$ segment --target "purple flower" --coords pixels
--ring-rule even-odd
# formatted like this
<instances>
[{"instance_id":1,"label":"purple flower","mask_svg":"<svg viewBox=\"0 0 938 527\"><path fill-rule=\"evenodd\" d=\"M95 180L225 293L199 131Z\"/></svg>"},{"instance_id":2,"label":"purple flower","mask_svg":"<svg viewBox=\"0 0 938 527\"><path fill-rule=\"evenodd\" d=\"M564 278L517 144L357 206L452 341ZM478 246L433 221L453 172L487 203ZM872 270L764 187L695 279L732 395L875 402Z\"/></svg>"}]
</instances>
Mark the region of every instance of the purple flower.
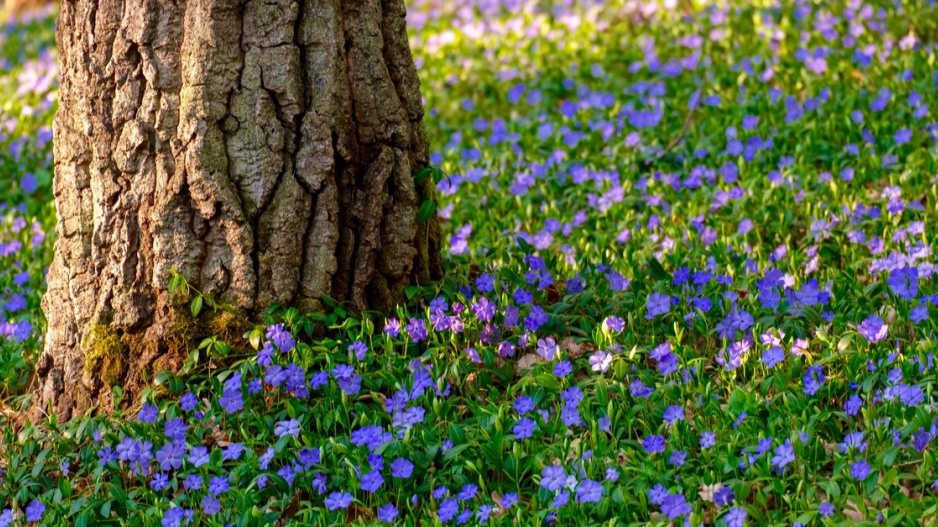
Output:
<instances>
[{"instance_id":1,"label":"purple flower","mask_svg":"<svg viewBox=\"0 0 938 527\"><path fill-rule=\"evenodd\" d=\"M721 488L714 492L713 501L716 505L721 506L727 505L733 502L735 498L735 495L733 491L730 487L722 486Z\"/></svg>"},{"instance_id":2,"label":"purple flower","mask_svg":"<svg viewBox=\"0 0 938 527\"><path fill-rule=\"evenodd\" d=\"M138 413L137 417L140 422L145 423L151 424L156 422L158 413L158 409L156 405L145 403L141 409Z\"/></svg>"},{"instance_id":3,"label":"purple flower","mask_svg":"<svg viewBox=\"0 0 938 527\"><path fill-rule=\"evenodd\" d=\"M784 360L785 354L781 347L777 346L774 346L764 351L760 362L766 365L767 368L771 369L780 362Z\"/></svg>"},{"instance_id":4,"label":"purple flower","mask_svg":"<svg viewBox=\"0 0 938 527\"><path fill-rule=\"evenodd\" d=\"M671 352L670 344L666 342L653 349L650 353L650 357L658 362L657 367L660 373L665 376L678 370L678 357Z\"/></svg>"},{"instance_id":5,"label":"purple flower","mask_svg":"<svg viewBox=\"0 0 938 527\"><path fill-rule=\"evenodd\" d=\"M402 479L410 477L413 471L414 465L412 462L404 458L399 458L391 463L392 475L393 477Z\"/></svg>"},{"instance_id":6,"label":"purple flower","mask_svg":"<svg viewBox=\"0 0 938 527\"><path fill-rule=\"evenodd\" d=\"M673 405L668 407L665 411L663 416L664 420L667 424L672 425L677 421L685 419L683 407L679 405Z\"/></svg>"},{"instance_id":7,"label":"purple flower","mask_svg":"<svg viewBox=\"0 0 938 527\"><path fill-rule=\"evenodd\" d=\"M556 376L561 377L565 377L571 373L572 373L572 366L569 361L564 360L557 363L554 367L553 371Z\"/></svg>"},{"instance_id":8,"label":"purple flower","mask_svg":"<svg viewBox=\"0 0 938 527\"><path fill-rule=\"evenodd\" d=\"M391 337L399 337L401 328L401 323L395 318L389 318L387 322L383 329L385 333Z\"/></svg>"},{"instance_id":9,"label":"purple flower","mask_svg":"<svg viewBox=\"0 0 938 527\"><path fill-rule=\"evenodd\" d=\"M611 353L603 350L599 350L590 356L589 361L592 371L597 372L605 372L609 369L613 357Z\"/></svg>"},{"instance_id":10,"label":"purple flower","mask_svg":"<svg viewBox=\"0 0 938 527\"><path fill-rule=\"evenodd\" d=\"M519 414L523 415L529 412L534 409L534 405L533 401L530 397L521 395L514 401L513 408L520 413Z\"/></svg>"},{"instance_id":11,"label":"purple flower","mask_svg":"<svg viewBox=\"0 0 938 527\"><path fill-rule=\"evenodd\" d=\"M558 509L563 507L569 502L570 494L569 490L562 490L554 499L551 504L551 507Z\"/></svg>"},{"instance_id":12,"label":"purple flower","mask_svg":"<svg viewBox=\"0 0 938 527\"><path fill-rule=\"evenodd\" d=\"M187 476L183 483L184 488L188 491L197 490L195 491L201 490L204 482L202 477L196 474L192 474Z\"/></svg>"},{"instance_id":13,"label":"purple flower","mask_svg":"<svg viewBox=\"0 0 938 527\"><path fill-rule=\"evenodd\" d=\"M783 471L787 465L794 461L795 461L795 456L792 444L791 444L790 440L786 440L783 444L776 447L774 451L775 455L773 456L771 461L773 466L777 468L779 471Z\"/></svg>"},{"instance_id":14,"label":"purple flower","mask_svg":"<svg viewBox=\"0 0 938 527\"><path fill-rule=\"evenodd\" d=\"M190 449L188 461L195 467L199 467L209 462L210 456L207 448L200 446L198 447L194 447Z\"/></svg>"},{"instance_id":15,"label":"purple flower","mask_svg":"<svg viewBox=\"0 0 938 527\"><path fill-rule=\"evenodd\" d=\"M379 508L377 515L379 520L389 523L393 522L399 514L399 510L397 509L395 505L389 503Z\"/></svg>"},{"instance_id":16,"label":"purple flower","mask_svg":"<svg viewBox=\"0 0 938 527\"><path fill-rule=\"evenodd\" d=\"M411 318L405 329L410 336L414 343L418 343L427 338L428 334L425 320L415 318Z\"/></svg>"},{"instance_id":17,"label":"purple flower","mask_svg":"<svg viewBox=\"0 0 938 527\"><path fill-rule=\"evenodd\" d=\"M205 495L201 501L203 513L208 516L213 516L221 511L221 505L218 499L211 495Z\"/></svg>"},{"instance_id":18,"label":"purple flower","mask_svg":"<svg viewBox=\"0 0 938 527\"><path fill-rule=\"evenodd\" d=\"M42 518L44 514L46 508L44 504L37 498L32 500L26 508L26 517L27 521L32 522L39 522Z\"/></svg>"},{"instance_id":19,"label":"purple flower","mask_svg":"<svg viewBox=\"0 0 938 527\"><path fill-rule=\"evenodd\" d=\"M869 315L858 327L859 333L867 339L871 343L876 343L886 337L888 326L884 323L883 319L876 315Z\"/></svg>"},{"instance_id":20,"label":"purple flower","mask_svg":"<svg viewBox=\"0 0 938 527\"><path fill-rule=\"evenodd\" d=\"M348 351L354 352L355 356L359 361L363 361L367 355L368 349L367 345L359 340L357 340L348 346Z\"/></svg>"},{"instance_id":21,"label":"purple flower","mask_svg":"<svg viewBox=\"0 0 938 527\"><path fill-rule=\"evenodd\" d=\"M353 500L353 496L351 494L343 492L332 492L325 500L325 504L329 510L345 509L350 505Z\"/></svg>"},{"instance_id":22,"label":"purple flower","mask_svg":"<svg viewBox=\"0 0 938 527\"><path fill-rule=\"evenodd\" d=\"M913 133L910 129L901 129L896 132L894 136L894 140L897 145L902 145L908 143L912 139Z\"/></svg>"},{"instance_id":23,"label":"purple flower","mask_svg":"<svg viewBox=\"0 0 938 527\"><path fill-rule=\"evenodd\" d=\"M526 417L522 417L514 427L513 426L512 432L516 437L516 439L521 440L527 439L531 437L536 427L535 421Z\"/></svg>"},{"instance_id":24,"label":"purple flower","mask_svg":"<svg viewBox=\"0 0 938 527\"><path fill-rule=\"evenodd\" d=\"M857 461L851 464L850 469L850 474L854 479L861 480L865 480L872 472L871 468L867 461L865 459Z\"/></svg>"},{"instance_id":25,"label":"purple flower","mask_svg":"<svg viewBox=\"0 0 938 527\"><path fill-rule=\"evenodd\" d=\"M664 500L661 506L661 511L671 519L673 520L683 515L688 514L692 511L692 507L686 502L685 497L681 494L669 494Z\"/></svg>"},{"instance_id":26,"label":"purple flower","mask_svg":"<svg viewBox=\"0 0 938 527\"><path fill-rule=\"evenodd\" d=\"M509 508L517 504L519 501L518 495L515 493L506 493L502 498L501 506L505 508Z\"/></svg>"},{"instance_id":27,"label":"purple flower","mask_svg":"<svg viewBox=\"0 0 938 527\"><path fill-rule=\"evenodd\" d=\"M674 450L669 459L669 463L674 466L678 467L683 466L686 460L687 454L686 452L678 450Z\"/></svg>"},{"instance_id":28,"label":"purple flower","mask_svg":"<svg viewBox=\"0 0 938 527\"><path fill-rule=\"evenodd\" d=\"M856 416L862 406L862 399L858 395L854 394L844 403L844 410L846 414L852 416Z\"/></svg>"},{"instance_id":29,"label":"purple flower","mask_svg":"<svg viewBox=\"0 0 938 527\"><path fill-rule=\"evenodd\" d=\"M228 491L230 487L227 476L219 476L211 479L209 484L208 489L210 493L216 496L220 495Z\"/></svg>"},{"instance_id":30,"label":"purple flower","mask_svg":"<svg viewBox=\"0 0 938 527\"><path fill-rule=\"evenodd\" d=\"M576 501L579 503L598 503L602 496L603 487L601 483L588 479L584 479L576 488Z\"/></svg>"},{"instance_id":31,"label":"purple flower","mask_svg":"<svg viewBox=\"0 0 938 527\"><path fill-rule=\"evenodd\" d=\"M670 308L671 299L669 295L658 293L652 293L648 298L646 302L646 307L648 311L646 315L646 319L652 319L660 315L667 314Z\"/></svg>"},{"instance_id":32,"label":"purple flower","mask_svg":"<svg viewBox=\"0 0 938 527\"><path fill-rule=\"evenodd\" d=\"M156 473L153 477L151 481L151 488L158 492L164 490L169 487L169 479L166 473ZM2 527L4 524L0 521L0 527Z\"/></svg>"},{"instance_id":33,"label":"purple flower","mask_svg":"<svg viewBox=\"0 0 938 527\"><path fill-rule=\"evenodd\" d=\"M834 506L830 503L825 501L821 503L818 509L818 513L822 516L829 517L834 515Z\"/></svg>"},{"instance_id":34,"label":"purple flower","mask_svg":"<svg viewBox=\"0 0 938 527\"><path fill-rule=\"evenodd\" d=\"M461 501L467 501L473 499L476 495L478 491L478 486L471 484L465 484L457 495L457 499Z\"/></svg>"},{"instance_id":35,"label":"purple flower","mask_svg":"<svg viewBox=\"0 0 938 527\"><path fill-rule=\"evenodd\" d=\"M186 451L186 447L184 443L171 442L164 445L156 454L156 459L160 464L162 470L167 471L180 468Z\"/></svg>"},{"instance_id":36,"label":"purple flower","mask_svg":"<svg viewBox=\"0 0 938 527\"><path fill-rule=\"evenodd\" d=\"M459 509L459 505L455 499L451 498L442 501L437 512L440 521L445 523L451 520L457 513ZM467 511L469 515L471 515L471 511Z\"/></svg>"},{"instance_id":37,"label":"purple flower","mask_svg":"<svg viewBox=\"0 0 938 527\"><path fill-rule=\"evenodd\" d=\"M541 475L540 486L551 492L554 492L564 487L566 483L567 477L563 467L555 465L548 465L542 470Z\"/></svg>"},{"instance_id":38,"label":"purple flower","mask_svg":"<svg viewBox=\"0 0 938 527\"><path fill-rule=\"evenodd\" d=\"M642 445L646 452L650 454L661 452L665 451L666 445L665 440L662 436L658 435L653 435L647 437L643 440Z\"/></svg>"},{"instance_id":39,"label":"purple flower","mask_svg":"<svg viewBox=\"0 0 938 527\"><path fill-rule=\"evenodd\" d=\"M300 424L298 420L294 419L287 419L289 420L284 420L277 423L274 430L275 435L279 438L289 435L294 437L298 437L300 432Z\"/></svg>"},{"instance_id":40,"label":"purple flower","mask_svg":"<svg viewBox=\"0 0 938 527\"><path fill-rule=\"evenodd\" d=\"M744 527L747 516L746 510L738 507L735 507L730 509L730 510L724 518L728 527Z\"/></svg>"},{"instance_id":41,"label":"purple flower","mask_svg":"<svg viewBox=\"0 0 938 527\"><path fill-rule=\"evenodd\" d=\"M282 353L286 353L290 351L294 348L296 343L291 334L284 328L282 324L276 324L268 327L266 334L266 338L273 342L273 343Z\"/></svg>"},{"instance_id":42,"label":"purple flower","mask_svg":"<svg viewBox=\"0 0 938 527\"><path fill-rule=\"evenodd\" d=\"M810 367L807 369L803 378L804 388L804 393L808 395L814 395L819 389L825 380L825 377L823 371L823 365L816 365Z\"/></svg>"},{"instance_id":43,"label":"purple flower","mask_svg":"<svg viewBox=\"0 0 938 527\"><path fill-rule=\"evenodd\" d=\"M624 330L625 325L624 320L618 317L614 316L610 316L604 320L604 324L606 328L613 332L620 332Z\"/></svg>"},{"instance_id":44,"label":"purple flower","mask_svg":"<svg viewBox=\"0 0 938 527\"><path fill-rule=\"evenodd\" d=\"M382 476L379 470L373 470L362 476L361 485L362 490L369 492L375 492L383 485L384 481Z\"/></svg>"},{"instance_id":45,"label":"purple flower","mask_svg":"<svg viewBox=\"0 0 938 527\"><path fill-rule=\"evenodd\" d=\"M181 408L185 411L190 411L194 410L198 403L198 399L195 395L190 392L186 392L180 399L180 404Z\"/></svg>"}]
</instances>

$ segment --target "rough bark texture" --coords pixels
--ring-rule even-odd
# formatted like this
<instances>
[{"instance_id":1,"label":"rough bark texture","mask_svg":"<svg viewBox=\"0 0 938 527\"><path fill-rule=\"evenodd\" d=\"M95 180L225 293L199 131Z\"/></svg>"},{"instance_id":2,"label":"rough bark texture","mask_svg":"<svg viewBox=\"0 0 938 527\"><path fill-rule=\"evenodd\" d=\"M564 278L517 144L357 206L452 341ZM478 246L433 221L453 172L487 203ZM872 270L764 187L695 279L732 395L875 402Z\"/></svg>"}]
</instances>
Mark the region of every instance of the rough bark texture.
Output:
<instances>
[{"instance_id":1,"label":"rough bark texture","mask_svg":"<svg viewBox=\"0 0 938 527\"><path fill-rule=\"evenodd\" d=\"M176 309L166 290L172 267L180 271L196 288L253 314L275 303L317 310L321 294L350 301L359 309L385 309L401 296L405 284L427 283L439 275L439 222L417 223L419 204L433 194L431 179L415 188L414 172L429 162L419 82L407 40L404 0L63 0L57 30L61 82L60 107L54 124L55 196L59 214L56 249L43 306L49 320L49 332L37 370L40 385L35 413L50 406L64 420L95 405L109 412L113 384L133 391L145 384L146 371L176 367L183 357L168 344L185 307Z\"/></svg>"}]
</instances>

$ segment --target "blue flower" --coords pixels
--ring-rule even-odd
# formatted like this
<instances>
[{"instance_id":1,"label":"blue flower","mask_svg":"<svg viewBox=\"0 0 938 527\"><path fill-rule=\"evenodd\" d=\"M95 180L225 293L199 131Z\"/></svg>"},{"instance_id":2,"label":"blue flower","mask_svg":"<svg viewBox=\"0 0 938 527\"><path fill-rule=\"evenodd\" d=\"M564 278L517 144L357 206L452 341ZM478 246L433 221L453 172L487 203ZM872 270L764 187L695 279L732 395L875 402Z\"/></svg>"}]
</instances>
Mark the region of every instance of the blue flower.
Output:
<instances>
[{"instance_id":1,"label":"blue flower","mask_svg":"<svg viewBox=\"0 0 938 527\"><path fill-rule=\"evenodd\" d=\"M521 440L527 439L531 437L536 427L535 421L526 417L522 417L514 427L513 426L512 432L516 437L516 439Z\"/></svg>"},{"instance_id":2,"label":"blue flower","mask_svg":"<svg viewBox=\"0 0 938 527\"><path fill-rule=\"evenodd\" d=\"M670 494L666 497L661 505L661 509L663 513L673 520L683 515L689 514L692 510L691 504L686 503L684 495L677 493L679 494Z\"/></svg>"},{"instance_id":3,"label":"blue flower","mask_svg":"<svg viewBox=\"0 0 938 527\"><path fill-rule=\"evenodd\" d=\"M203 497L201 503L203 512L208 516L212 516L216 514L221 511L221 505L218 499L211 495L207 495Z\"/></svg>"},{"instance_id":4,"label":"blue flower","mask_svg":"<svg viewBox=\"0 0 938 527\"><path fill-rule=\"evenodd\" d=\"M287 419L277 423L274 429L275 435L280 438L288 436L298 437L300 432L300 424L298 420L294 419Z\"/></svg>"},{"instance_id":5,"label":"blue flower","mask_svg":"<svg viewBox=\"0 0 938 527\"><path fill-rule=\"evenodd\" d=\"M795 454L790 440L786 440L783 444L775 448L774 452L775 454L771 461L773 466L775 466L781 472L786 466L795 460Z\"/></svg>"},{"instance_id":6,"label":"blue flower","mask_svg":"<svg viewBox=\"0 0 938 527\"><path fill-rule=\"evenodd\" d=\"M770 369L780 362L784 361L785 354L780 346L774 346L764 351L760 362Z\"/></svg>"},{"instance_id":7,"label":"blue flower","mask_svg":"<svg viewBox=\"0 0 938 527\"><path fill-rule=\"evenodd\" d=\"M449 521L458 513L459 507L455 499L450 498L445 500L441 503L437 513L441 522L445 523Z\"/></svg>"},{"instance_id":8,"label":"blue flower","mask_svg":"<svg viewBox=\"0 0 938 527\"><path fill-rule=\"evenodd\" d=\"M587 479L583 479L576 488L576 501L579 503L598 503L602 497L603 487L601 483Z\"/></svg>"},{"instance_id":9,"label":"blue flower","mask_svg":"<svg viewBox=\"0 0 938 527\"><path fill-rule=\"evenodd\" d=\"M515 493L506 493L502 498L501 502L501 506L505 508L510 508L515 505L519 502L518 495Z\"/></svg>"},{"instance_id":10,"label":"blue flower","mask_svg":"<svg viewBox=\"0 0 938 527\"><path fill-rule=\"evenodd\" d=\"M854 394L845 402L843 407L846 414L852 416L856 416L863 404L862 399L858 395Z\"/></svg>"},{"instance_id":11,"label":"blue flower","mask_svg":"<svg viewBox=\"0 0 938 527\"><path fill-rule=\"evenodd\" d=\"M361 485L362 490L369 492L375 492L383 485L384 481L382 476L379 470L373 470L362 476Z\"/></svg>"},{"instance_id":12,"label":"blue flower","mask_svg":"<svg viewBox=\"0 0 938 527\"><path fill-rule=\"evenodd\" d=\"M566 483L567 476L563 467L555 465L548 465L543 468L541 474L540 486L552 492L562 489Z\"/></svg>"},{"instance_id":13,"label":"blue flower","mask_svg":"<svg viewBox=\"0 0 938 527\"><path fill-rule=\"evenodd\" d=\"M648 311L646 315L646 319L652 319L660 315L666 314L670 310L671 298L669 295L660 293L652 293L648 298L646 302L646 307Z\"/></svg>"},{"instance_id":14,"label":"blue flower","mask_svg":"<svg viewBox=\"0 0 938 527\"><path fill-rule=\"evenodd\" d=\"M26 508L26 517L27 521L32 522L39 522L42 518L46 509L45 505L37 498L32 500Z\"/></svg>"},{"instance_id":15,"label":"blue flower","mask_svg":"<svg viewBox=\"0 0 938 527\"><path fill-rule=\"evenodd\" d=\"M402 479L410 477L413 471L414 465L412 462L404 458L399 458L391 463L392 475L393 477Z\"/></svg>"},{"instance_id":16,"label":"blue flower","mask_svg":"<svg viewBox=\"0 0 938 527\"><path fill-rule=\"evenodd\" d=\"M219 476L211 479L209 485L208 489L211 494L218 496L228 491L230 487L227 476Z\"/></svg>"},{"instance_id":17,"label":"blue flower","mask_svg":"<svg viewBox=\"0 0 938 527\"><path fill-rule=\"evenodd\" d=\"M324 503L329 510L345 509L350 505L353 500L353 496L351 494L343 492L333 492L326 498Z\"/></svg>"},{"instance_id":18,"label":"blue flower","mask_svg":"<svg viewBox=\"0 0 938 527\"><path fill-rule=\"evenodd\" d=\"M572 373L572 366L569 361L563 360L556 364L553 371L556 376L561 377L565 377L571 373Z\"/></svg>"},{"instance_id":19,"label":"blue flower","mask_svg":"<svg viewBox=\"0 0 938 527\"><path fill-rule=\"evenodd\" d=\"M716 505L721 506L727 505L732 503L735 499L735 495L733 491L730 487L722 486L714 492L713 497L713 501Z\"/></svg>"},{"instance_id":20,"label":"blue flower","mask_svg":"<svg viewBox=\"0 0 938 527\"><path fill-rule=\"evenodd\" d=\"M864 480L873 472L868 462L864 459L850 464L850 473L852 478L859 480Z\"/></svg>"},{"instance_id":21,"label":"blue flower","mask_svg":"<svg viewBox=\"0 0 938 527\"><path fill-rule=\"evenodd\" d=\"M728 527L743 527L746 521L747 513L745 509L737 507L733 507L724 518L724 519Z\"/></svg>"},{"instance_id":22,"label":"blue flower","mask_svg":"<svg viewBox=\"0 0 938 527\"><path fill-rule=\"evenodd\" d=\"M140 422L145 423L151 424L156 422L158 413L158 409L156 405L145 403L141 409L138 413L137 417Z\"/></svg>"},{"instance_id":23,"label":"blue flower","mask_svg":"<svg viewBox=\"0 0 938 527\"><path fill-rule=\"evenodd\" d=\"M399 511L395 505L389 503L379 508L377 515L379 520L389 523L393 523L399 514Z\"/></svg>"},{"instance_id":24,"label":"blue flower","mask_svg":"<svg viewBox=\"0 0 938 527\"><path fill-rule=\"evenodd\" d=\"M684 411L682 406L678 405L673 405L668 407L665 411L663 416L664 420L667 424L672 425L676 422L680 420L684 420Z\"/></svg>"},{"instance_id":25,"label":"blue flower","mask_svg":"<svg viewBox=\"0 0 938 527\"><path fill-rule=\"evenodd\" d=\"M665 450L666 445L665 440L662 436L656 435L646 437L642 442L642 445L646 452L650 454L661 452Z\"/></svg>"},{"instance_id":26,"label":"blue flower","mask_svg":"<svg viewBox=\"0 0 938 527\"><path fill-rule=\"evenodd\" d=\"M210 456L207 448L199 446L191 448L189 454L189 461L196 468L208 463Z\"/></svg>"}]
</instances>

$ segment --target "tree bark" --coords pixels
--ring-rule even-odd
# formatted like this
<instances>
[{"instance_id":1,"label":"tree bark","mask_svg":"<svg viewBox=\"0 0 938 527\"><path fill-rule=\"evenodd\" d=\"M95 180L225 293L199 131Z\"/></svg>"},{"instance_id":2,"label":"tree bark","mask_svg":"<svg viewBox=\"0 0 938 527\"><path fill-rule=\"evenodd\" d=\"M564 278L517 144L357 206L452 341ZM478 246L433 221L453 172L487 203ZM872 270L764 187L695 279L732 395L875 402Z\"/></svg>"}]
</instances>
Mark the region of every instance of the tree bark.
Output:
<instances>
[{"instance_id":1,"label":"tree bark","mask_svg":"<svg viewBox=\"0 0 938 527\"><path fill-rule=\"evenodd\" d=\"M420 203L433 197L432 177L415 186L414 172L429 162L419 81L409 48L403 0L63 0L57 30L61 84L54 130L55 197L59 215L55 253L43 306L50 325L37 371L39 385L35 416L51 407L61 421L97 405L100 411L113 410L112 385L132 394L145 385L149 372L179 366L188 350L173 346L173 330L182 323L187 307L175 305L167 291L171 268L177 269L195 287L252 315L274 304L318 310L321 294L349 301L358 309L386 309L401 297L405 284L428 283L440 275L438 221L417 222Z\"/></svg>"}]
</instances>

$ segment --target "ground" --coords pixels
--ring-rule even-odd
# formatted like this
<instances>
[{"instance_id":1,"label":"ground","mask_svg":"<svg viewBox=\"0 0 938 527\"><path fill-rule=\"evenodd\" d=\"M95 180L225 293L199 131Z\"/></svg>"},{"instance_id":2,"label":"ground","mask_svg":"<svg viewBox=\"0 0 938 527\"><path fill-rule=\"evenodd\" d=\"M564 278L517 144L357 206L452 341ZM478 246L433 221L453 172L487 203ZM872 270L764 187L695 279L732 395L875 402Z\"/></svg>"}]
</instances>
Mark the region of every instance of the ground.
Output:
<instances>
[{"instance_id":1,"label":"ground","mask_svg":"<svg viewBox=\"0 0 938 527\"><path fill-rule=\"evenodd\" d=\"M196 525L260 525L288 517L298 525L495 524L924 525L938 520L935 395L938 302L934 248L938 233L937 6L928 1L824 3L552 2L415 0L410 7L411 44L421 76L435 169L415 175L436 180L440 195L436 213L447 237L444 281L407 291L409 300L389 315L360 318L328 298L324 314L281 309L245 334L185 335L193 351L178 375L153 371L153 388L115 413L33 426L21 424L44 322L39 305L53 240L49 125L55 106L54 54L48 17L6 26L0 34L0 115L1 285L0 404L0 525L40 520L49 525ZM211 328L232 315L177 280L173 286L191 302L195 328Z\"/></svg>"}]
</instances>

